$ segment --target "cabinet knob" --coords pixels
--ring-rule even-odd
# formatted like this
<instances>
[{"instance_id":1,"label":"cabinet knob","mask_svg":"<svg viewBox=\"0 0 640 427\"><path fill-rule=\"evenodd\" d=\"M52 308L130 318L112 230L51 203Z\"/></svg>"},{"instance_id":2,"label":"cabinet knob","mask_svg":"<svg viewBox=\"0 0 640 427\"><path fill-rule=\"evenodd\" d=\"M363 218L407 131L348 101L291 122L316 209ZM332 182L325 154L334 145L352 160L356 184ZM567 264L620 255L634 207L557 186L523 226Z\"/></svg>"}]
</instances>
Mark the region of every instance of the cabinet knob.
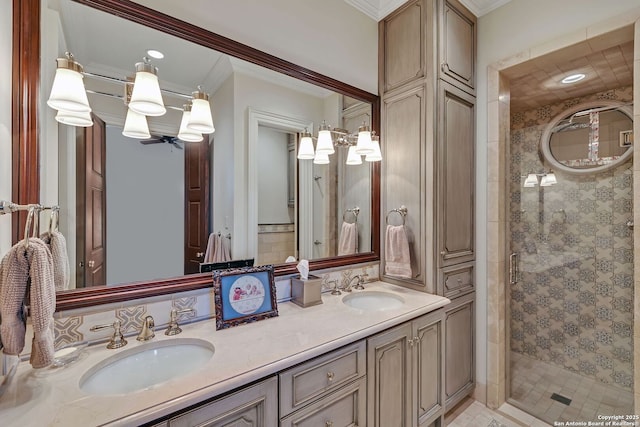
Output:
<instances>
[{"instance_id":1,"label":"cabinet knob","mask_svg":"<svg viewBox=\"0 0 640 427\"><path fill-rule=\"evenodd\" d=\"M331 421L326 421L325 423L325 427L333 427L333 422Z\"/></svg>"},{"instance_id":2,"label":"cabinet knob","mask_svg":"<svg viewBox=\"0 0 640 427\"><path fill-rule=\"evenodd\" d=\"M332 382L334 380L335 374L332 372L328 372L327 374L327 378L329 382Z\"/></svg>"},{"instance_id":3,"label":"cabinet knob","mask_svg":"<svg viewBox=\"0 0 640 427\"><path fill-rule=\"evenodd\" d=\"M204 256L204 252L197 252L196 255L197 258L202 258Z\"/></svg>"},{"instance_id":4,"label":"cabinet knob","mask_svg":"<svg viewBox=\"0 0 640 427\"><path fill-rule=\"evenodd\" d=\"M445 256L446 255L446 251L444 250L443 249L440 253L441 256Z\"/></svg>"},{"instance_id":5,"label":"cabinet knob","mask_svg":"<svg viewBox=\"0 0 640 427\"><path fill-rule=\"evenodd\" d=\"M94 260L90 260L88 263L88 266L91 268L93 268L95 264L95 261Z\"/></svg>"}]
</instances>

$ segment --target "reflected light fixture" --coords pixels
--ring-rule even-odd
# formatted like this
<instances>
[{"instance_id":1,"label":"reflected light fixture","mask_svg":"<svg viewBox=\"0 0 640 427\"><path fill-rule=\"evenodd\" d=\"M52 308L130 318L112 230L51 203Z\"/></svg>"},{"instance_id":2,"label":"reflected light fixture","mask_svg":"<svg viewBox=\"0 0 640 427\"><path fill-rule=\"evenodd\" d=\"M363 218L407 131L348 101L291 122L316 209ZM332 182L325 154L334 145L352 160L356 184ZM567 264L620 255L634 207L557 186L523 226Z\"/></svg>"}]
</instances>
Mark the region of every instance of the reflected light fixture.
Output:
<instances>
[{"instance_id":1,"label":"reflected light fixture","mask_svg":"<svg viewBox=\"0 0 640 427\"><path fill-rule=\"evenodd\" d=\"M331 154L335 153L330 128L326 123L326 121L322 121L324 122L319 126L317 146L316 147L316 152L322 153Z\"/></svg>"},{"instance_id":2,"label":"reflected light fixture","mask_svg":"<svg viewBox=\"0 0 640 427\"><path fill-rule=\"evenodd\" d=\"M50 95L47 104L52 108L58 110L81 112L87 113L91 111L83 82L83 66L76 62L71 52L66 52L66 58L57 58L57 67Z\"/></svg>"},{"instance_id":3,"label":"reflected light fixture","mask_svg":"<svg viewBox=\"0 0 640 427\"><path fill-rule=\"evenodd\" d=\"M201 87L198 85L198 90L191 93L193 98L192 103L191 117L187 125L188 128L197 132L207 134L213 133L215 130L212 119L211 109L209 101L209 94L203 92Z\"/></svg>"},{"instance_id":4,"label":"reflected light fixture","mask_svg":"<svg viewBox=\"0 0 640 427\"><path fill-rule=\"evenodd\" d=\"M317 149L316 152L313 162L315 164L323 165L325 164L329 164L329 160L328 153L324 152L319 152Z\"/></svg>"},{"instance_id":5,"label":"reflected light fixture","mask_svg":"<svg viewBox=\"0 0 640 427\"><path fill-rule=\"evenodd\" d=\"M136 74L131 99L129 105L129 109L146 116L162 116L167 112L163 102L157 75L158 69L151 64L148 57L144 57L143 62L139 62L135 64Z\"/></svg>"},{"instance_id":6,"label":"reflected light fixture","mask_svg":"<svg viewBox=\"0 0 640 427\"><path fill-rule=\"evenodd\" d=\"M372 162L381 161L382 157L379 142L379 136L376 135L372 133L371 139L372 139L371 143L373 150L372 152L366 154L365 159L365 161Z\"/></svg>"},{"instance_id":7,"label":"reflected light fixture","mask_svg":"<svg viewBox=\"0 0 640 427\"><path fill-rule=\"evenodd\" d=\"M179 130L177 137L181 140L187 142L199 142L203 140L203 135L200 133L191 129L186 125L190 122L192 106L190 103L183 105L183 113Z\"/></svg>"},{"instance_id":8,"label":"reflected light fixture","mask_svg":"<svg viewBox=\"0 0 640 427\"><path fill-rule=\"evenodd\" d=\"M90 112L77 112L73 111L59 110L55 117L55 120L61 123L73 126L82 127L89 127L93 125L93 123Z\"/></svg>"},{"instance_id":9,"label":"reflected light fixture","mask_svg":"<svg viewBox=\"0 0 640 427\"><path fill-rule=\"evenodd\" d=\"M122 134L127 137L141 139L149 139L151 136L149 130L146 116L138 113L130 108L129 107L126 117L124 127Z\"/></svg>"},{"instance_id":10,"label":"reflected light fixture","mask_svg":"<svg viewBox=\"0 0 640 427\"><path fill-rule=\"evenodd\" d=\"M353 146L349 146L347 159L346 162L347 165L358 165L362 164L362 159L361 155L357 153L357 149L356 146L351 145Z\"/></svg>"},{"instance_id":11,"label":"reflected light fixture","mask_svg":"<svg viewBox=\"0 0 640 427\"><path fill-rule=\"evenodd\" d=\"M372 144L371 133L370 128L363 123L359 128L356 148L356 152L361 155L372 153L374 150Z\"/></svg>"},{"instance_id":12,"label":"reflected light fixture","mask_svg":"<svg viewBox=\"0 0 640 427\"><path fill-rule=\"evenodd\" d=\"M314 151L313 143L311 135L306 128L305 130L301 135L300 145L298 151L297 158L303 160L307 160L314 159L315 156Z\"/></svg>"}]
</instances>

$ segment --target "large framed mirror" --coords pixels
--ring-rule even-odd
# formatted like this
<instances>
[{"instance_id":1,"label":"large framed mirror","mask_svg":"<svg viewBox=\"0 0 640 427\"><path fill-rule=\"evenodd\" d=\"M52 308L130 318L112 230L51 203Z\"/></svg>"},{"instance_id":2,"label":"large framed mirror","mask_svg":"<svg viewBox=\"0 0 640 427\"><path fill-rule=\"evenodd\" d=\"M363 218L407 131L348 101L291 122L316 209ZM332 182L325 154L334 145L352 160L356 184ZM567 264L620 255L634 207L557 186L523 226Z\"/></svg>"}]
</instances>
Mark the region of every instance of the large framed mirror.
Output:
<instances>
[{"instance_id":1,"label":"large framed mirror","mask_svg":"<svg viewBox=\"0 0 640 427\"><path fill-rule=\"evenodd\" d=\"M230 237L232 258L255 258L258 264L275 263L277 276L295 272L295 263L283 263L286 255L311 259L312 270L379 259L379 163L365 163L360 167L345 166L346 152L338 152L330 165L321 167L293 160L298 134L324 120L335 126L355 130L363 121L379 131L379 97L132 2L107 0L14 1L14 102L21 108L14 108L14 201L18 203L55 202L61 205L61 225L68 238L72 264L77 267L73 289L57 294L59 310L177 292L211 286L210 274L190 273L186 245L192 229L199 230L194 240L206 241L211 232ZM107 256L106 278L91 285L79 270L89 262L79 249L87 237L82 237L76 179L81 173L78 147L85 145L84 129L57 125L45 103L55 68L55 58L68 49L94 74L124 75L143 52L134 51L153 47L151 41L165 46L170 57L158 63L161 85L182 94L202 83L211 94L216 131L202 150L175 139L180 119L174 114L149 125L155 136L145 141L129 140L121 136L124 119L122 100L100 97L99 92L117 93L113 87L84 77L96 119L103 120L108 143L105 169L112 179L106 187L113 191L106 203L106 247L112 249ZM203 214L204 221L189 226L188 203L189 153L201 162L211 201ZM343 220L352 221L354 207L358 210L359 251L346 255L337 256L338 230ZM290 244L279 254L261 252L262 237L272 238L287 233ZM280 152L277 169L264 168L277 162L263 162L268 144L276 144L267 153ZM13 223L13 240L21 238L22 219ZM235 104L228 104L228 92L246 93L245 98L236 97ZM89 33L112 44L95 47ZM278 170L278 184L260 186ZM167 98L165 103L179 108L181 100ZM170 250L174 251L166 258L152 249ZM129 163L108 164L114 158L126 159ZM125 50L123 40L138 40ZM152 243L153 233L161 235L159 243ZM271 105L262 99L282 100ZM160 188L144 187L159 182ZM222 68L223 77L212 72ZM281 199L276 210L270 205ZM100 33L111 30L111 38ZM204 251L195 249L196 259ZM265 193L278 187L277 194ZM116 33L125 37L118 43ZM128 255L118 260L118 253ZM201 63L203 72L194 64Z\"/></svg>"}]
</instances>

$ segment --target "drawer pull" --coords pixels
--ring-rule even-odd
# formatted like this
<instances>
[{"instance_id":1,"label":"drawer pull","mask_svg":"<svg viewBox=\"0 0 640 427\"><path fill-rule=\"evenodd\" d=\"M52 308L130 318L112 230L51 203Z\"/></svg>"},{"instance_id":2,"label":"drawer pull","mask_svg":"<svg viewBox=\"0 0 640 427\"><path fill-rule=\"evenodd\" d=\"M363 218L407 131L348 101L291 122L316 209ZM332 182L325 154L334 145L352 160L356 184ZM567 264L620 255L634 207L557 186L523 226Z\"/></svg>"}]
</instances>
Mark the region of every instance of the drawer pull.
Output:
<instances>
[{"instance_id":1,"label":"drawer pull","mask_svg":"<svg viewBox=\"0 0 640 427\"><path fill-rule=\"evenodd\" d=\"M326 421L325 423L325 427L333 427L333 422L331 421Z\"/></svg>"},{"instance_id":2,"label":"drawer pull","mask_svg":"<svg viewBox=\"0 0 640 427\"><path fill-rule=\"evenodd\" d=\"M328 372L327 374L327 378L329 382L332 382L334 380L335 374L332 372Z\"/></svg>"}]
</instances>

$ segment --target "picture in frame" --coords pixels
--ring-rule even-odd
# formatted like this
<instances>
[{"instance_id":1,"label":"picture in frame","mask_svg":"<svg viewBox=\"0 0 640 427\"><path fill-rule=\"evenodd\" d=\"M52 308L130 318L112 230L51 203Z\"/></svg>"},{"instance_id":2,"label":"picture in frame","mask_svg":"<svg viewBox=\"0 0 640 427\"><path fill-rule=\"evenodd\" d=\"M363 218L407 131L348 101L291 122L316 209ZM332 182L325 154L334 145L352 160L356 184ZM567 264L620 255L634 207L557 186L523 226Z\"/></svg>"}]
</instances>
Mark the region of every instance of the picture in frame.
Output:
<instances>
[{"instance_id":1,"label":"picture in frame","mask_svg":"<svg viewBox=\"0 0 640 427\"><path fill-rule=\"evenodd\" d=\"M278 316L273 265L256 266L225 270L216 270L213 274L214 297L216 316L216 329L218 330L240 325Z\"/></svg>"}]
</instances>

